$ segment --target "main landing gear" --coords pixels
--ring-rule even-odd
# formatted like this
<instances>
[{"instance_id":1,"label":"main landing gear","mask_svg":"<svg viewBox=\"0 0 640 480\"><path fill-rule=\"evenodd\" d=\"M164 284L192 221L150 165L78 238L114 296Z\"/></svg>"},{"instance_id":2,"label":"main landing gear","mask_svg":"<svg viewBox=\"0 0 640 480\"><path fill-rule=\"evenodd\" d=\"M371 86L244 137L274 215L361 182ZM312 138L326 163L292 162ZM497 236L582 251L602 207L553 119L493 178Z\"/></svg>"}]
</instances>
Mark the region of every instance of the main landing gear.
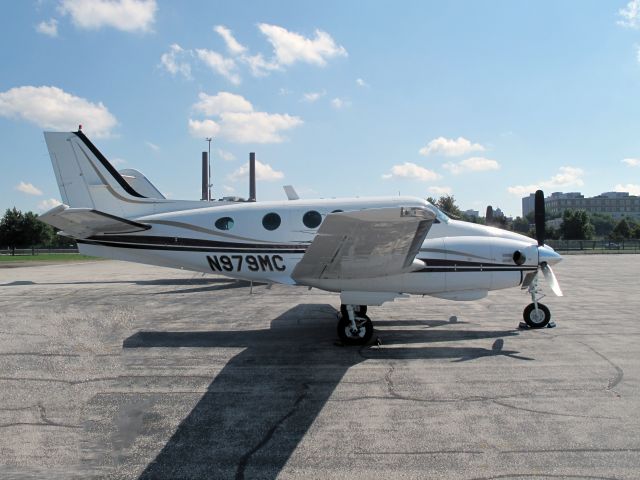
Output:
<instances>
[{"instance_id":1,"label":"main landing gear","mask_svg":"<svg viewBox=\"0 0 640 480\"><path fill-rule=\"evenodd\" d=\"M523 318L527 328L536 329L547 327L555 327L555 323L551 322L551 314L549 308L538 301L544 297L538 286L537 274L528 286L528 292L531 296L532 302L523 310ZM526 327L521 322L521 328Z\"/></svg>"},{"instance_id":2,"label":"main landing gear","mask_svg":"<svg viewBox=\"0 0 640 480\"><path fill-rule=\"evenodd\" d=\"M343 343L349 345L366 345L370 340L373 333L373 325L371 319L366 315L367 305L348 305L342 304L340 308L340 313L337 328L338 336Z\"/></svg>"}]
</instances>

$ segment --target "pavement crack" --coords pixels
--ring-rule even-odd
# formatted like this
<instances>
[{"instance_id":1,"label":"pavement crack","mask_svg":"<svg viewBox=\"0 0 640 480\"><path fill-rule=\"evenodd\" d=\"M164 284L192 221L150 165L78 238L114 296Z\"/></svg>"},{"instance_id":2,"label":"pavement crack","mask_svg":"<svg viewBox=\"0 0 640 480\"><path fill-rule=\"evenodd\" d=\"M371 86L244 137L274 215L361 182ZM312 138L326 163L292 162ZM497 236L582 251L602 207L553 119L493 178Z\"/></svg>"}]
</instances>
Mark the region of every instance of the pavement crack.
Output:
<instances>
[{"instance_id":1,"label":"pavement crack","mask_svg":"<svg viewBox=\"0 0 640 480\"><path fill-rule=\"evenodd\" d=\"M279 427L297 411L299 405L307 396L309 385L305 383L303 386L303 391L296 399L288 412L277 420L273 426L271 427L257 444L243 455L239 460L235 476L236 480L244 480L245 476L245 470L248 463L252 456L269 442Z\"/></svg>"},{"instance_id":2,"label":"pavement crack","mask_svg":"<svg viewBox=\"0 0 640 480\"><path fill-rule=\"evenodd\" d=\"M618 420L618 417L595 416L585 415L564 413L548 411L549 410L542 410L516 406L505 403L496 399L491 399L492 402L498 405L508 408L527 412L532 413L550 415L566 417L572 417L593 419L597 419Z\"/></svg>"},{"instance_id":3,"label":"pavement crack","mask_svg":"<svg viewBox=\"0 0 640 480\"><path fill-rule=\"evenodd\" d=\"M622 381L624 374L623 369L613 362L606 356L598 351L587 343L580 341L575 341L586 347L598 356L604 360L615 369L616 373L609 381L606 390L614 392L620 398L620 393L613 389Z\"/></svg>"}]
</instances>

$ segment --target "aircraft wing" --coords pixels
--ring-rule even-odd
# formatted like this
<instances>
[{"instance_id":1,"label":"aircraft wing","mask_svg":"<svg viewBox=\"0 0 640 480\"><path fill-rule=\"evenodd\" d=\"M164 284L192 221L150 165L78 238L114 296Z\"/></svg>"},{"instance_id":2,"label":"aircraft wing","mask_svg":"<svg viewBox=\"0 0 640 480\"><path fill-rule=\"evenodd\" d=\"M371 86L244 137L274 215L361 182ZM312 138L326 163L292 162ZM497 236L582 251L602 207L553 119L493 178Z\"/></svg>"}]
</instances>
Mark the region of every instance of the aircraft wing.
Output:
<instances>
[{"instance_id":1,"label":"aircraft wing","mask_svg":"<svg viewBox=\"0 0 640 480\"><path fill-rule=\"evenodd\" d=\"M300 261L292 272L292 278L302 284L305 279L348 279L367 278L397 274L411 271L418 267L413 265L416 256L435 218L434 211L420 207L394 207L328 214L313 241Z\"/></svg>"},{"instance_id":2,"label":"aircraft wing","mask_svg":"<svg viewBox=\"0 0 640 480\"><path fill-rule=\"evenodd\" d=\"M42 221L59 229L66 235L76 238L85 238L97 234L119 234L136 232L151 229L150 225L143 224L92 209L88 208L72 208L66 205L62 204L50 210L38 217Z\"/></svg>"}]
</instances>

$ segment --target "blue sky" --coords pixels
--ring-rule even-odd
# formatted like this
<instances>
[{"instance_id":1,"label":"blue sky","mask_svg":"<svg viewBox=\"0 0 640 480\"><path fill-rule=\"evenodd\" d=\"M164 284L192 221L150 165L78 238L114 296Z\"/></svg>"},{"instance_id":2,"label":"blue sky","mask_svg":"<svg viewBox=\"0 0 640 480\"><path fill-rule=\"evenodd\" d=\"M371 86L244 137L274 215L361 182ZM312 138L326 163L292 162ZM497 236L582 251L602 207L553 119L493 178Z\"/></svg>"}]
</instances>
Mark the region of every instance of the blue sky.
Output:
<instances>
[{"instance_id":1,"label":"blue sky","mask_svg":"<svg viewBox=\"0 0 640 480\"><path fill-rule=\"evenodd\" d=\"M83 130L118 168L138 168L170 198L198 199L200 194L200 153L208 147L204 138L212 134L213 196L247 195L246 164L249 151L255 151L259 162L258 200L285 199L281 185L293 184L302 197L397 195L436 196L451 192L461 207L484 210L489 203L513 215L520 215L520 198L538 187L551 191L581 191L588 196L619 189L640 195L640 1L589 1L307 2L292 1L172 2L148 0L46 0L6 3L0 22L0 143L0 207L44 212L60 197L41 132L45 130L71 130L83 123Z\"/></svg>"}]
</instances>

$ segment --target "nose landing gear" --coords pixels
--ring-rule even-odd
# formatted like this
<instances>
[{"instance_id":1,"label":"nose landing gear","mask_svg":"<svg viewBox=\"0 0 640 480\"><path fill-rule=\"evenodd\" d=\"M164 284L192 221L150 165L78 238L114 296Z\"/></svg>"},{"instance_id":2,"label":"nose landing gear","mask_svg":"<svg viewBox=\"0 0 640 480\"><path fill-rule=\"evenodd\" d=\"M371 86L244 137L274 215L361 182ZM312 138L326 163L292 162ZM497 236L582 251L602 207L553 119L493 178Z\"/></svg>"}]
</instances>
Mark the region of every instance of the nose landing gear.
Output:
<instances>
[{"instance_id":1,"label":"nose landing gear","mask_svg":"<svg viewBox=\"0 0 640 480\"><path fill-rule=\"evenodd\" d=\"M544 296L541 292L538 285L537 273L528 286L528 292L531 296L532 302L523 310L523 317L525 324L520 324L521 329L527 327L533 329L537 329L547 327L551 328L555 327L555 323L551 322L551 314L549 308L545 305L539 302Z\"/></svg>"},{"instance_id":2,"label":"nose landing gear","mask_svg":"<svg viewBox=\"0 0 640 480\"><path fill-rule=\"evenodd\" d=\"M349 345L366 345L370 340L373 333L373 325L371 319L366 315L367 305L349 305L341 304L340 313L337 328L337 332L338 336L343 343Z\"/></svg>"}]
</instances>

